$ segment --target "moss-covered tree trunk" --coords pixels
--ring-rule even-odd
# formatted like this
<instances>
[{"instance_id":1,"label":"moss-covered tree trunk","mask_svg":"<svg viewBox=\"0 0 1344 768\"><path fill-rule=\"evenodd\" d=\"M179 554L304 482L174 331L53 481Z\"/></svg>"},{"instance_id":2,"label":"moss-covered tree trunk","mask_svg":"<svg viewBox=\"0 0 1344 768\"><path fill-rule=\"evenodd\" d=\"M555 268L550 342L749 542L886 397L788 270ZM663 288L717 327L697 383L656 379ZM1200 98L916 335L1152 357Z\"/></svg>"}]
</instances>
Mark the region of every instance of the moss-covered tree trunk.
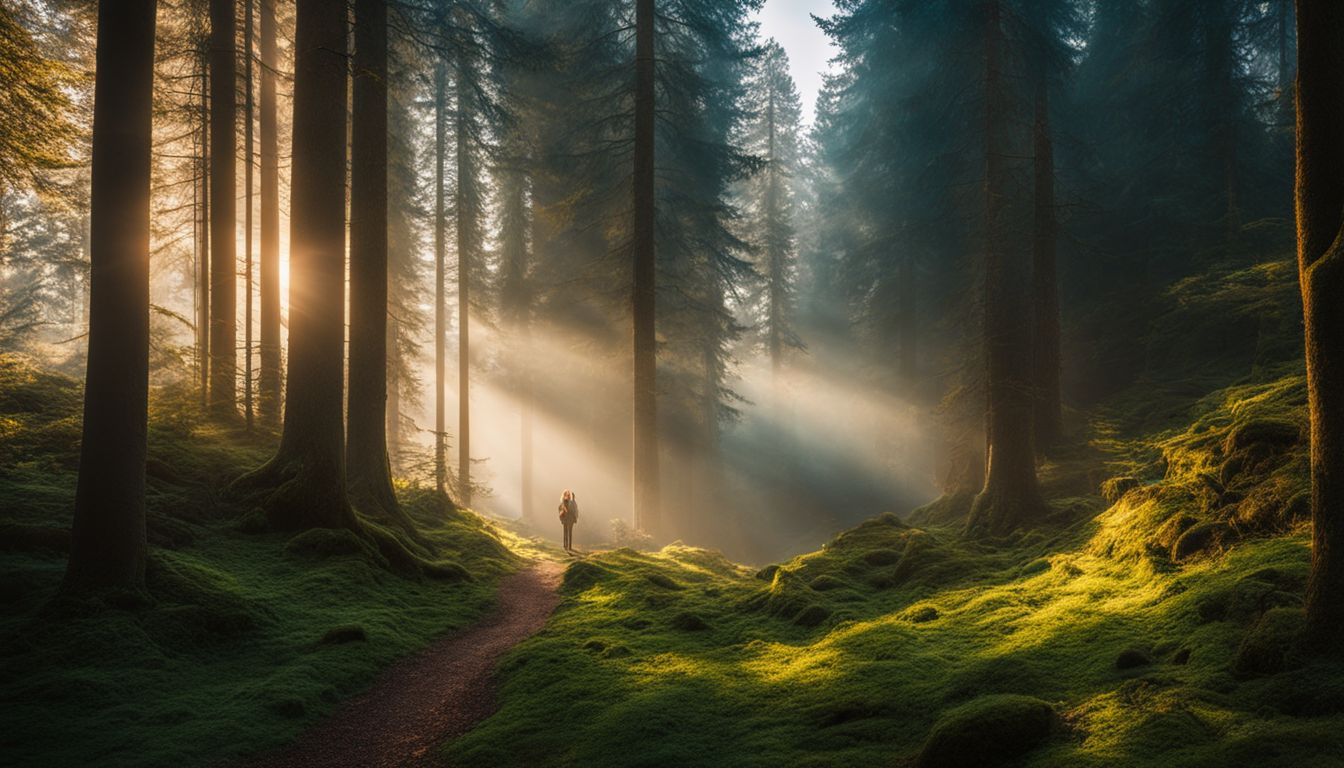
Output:
<instances>
[{"instance_id":1,"label":"moss-covered tree trunk","mask_svg":"<svg viewBox=\"0 0 1344 768\"><path fill-rule=\"evenodd\" d=\"M64 589L135 588L143 583L146 554L145 481L148 381L150 192L153 70L156 0L125 0L99 3L92 160L90 318L83 427L70 556L64 582Z\"/></svg>"},{"instance_id":2,"label":"moss-covered tree trunk","mask_svg":"<svg viewBox=\"0 0 1344 768\"><path fill-rule=\"evenodd\" d=\"M1325 648L1344 650L1344 5L1333 0L1297 0L1298 59L1297 89L1296 198L1299 273L1304 313L1311 445L1313 536L1312 563L1307 592L1307 613L1312 635Z\"/></svg>"},{"instance_id":3,"label":"moss-covered tree trunk","mask_svg":"<svg viewBox=\"0 0 1344 768\"><path fill-rule=\"evenodd\" d=\"M634 517L637 526L657 538L660 532L659 465L657 431L655 305L655 119L654 0L636 0L636 38L633 171L633 390L632 480Z\"/></svg>"},{"instance_id":4,"label":"moss-covered tree trunk","mask_svg":"<svg viewBox=\"0 0 1344 768\"><path fill-rule=\"evenodd\" d=\"M343 418L345 193L347 89L347 25L344 5L320 0L298 0L296 17L290 268L289 379L286 394L283 434L277 454L269 463L240 482L273 489L263 506L273 526L281 529L358 527L346 495Z\"/></svg>"},{"instance_id":5,"label":"moss-covered tree trunk","mask_svg":"<svg viewBox=\"0 0 1344 768\"><path fill-rule=\"evenodd\" d=\"M1044 450L1058 441L1061 429L1061 392L1060 311L1056 264L1056 231L1053 149L1047 86L1042 80L1037 86L1033 135L1034 153L1034 216L1032 279L1034 334L1034 410L1036 447Z\"/></svg>"},{"instance_id":6,"label":"moss-covered tree trunk","mask_svg":"<svg viewBox=\"0 0 1344 768\"><path fill-rule=\"evenodd\" d=\"M350 319L346 458L351 498L362 512L410 530L412 526L402 515L392 486L386 432L387 377L388 253L388 95L387 0L356 0L352 133L349 307Z\"/></svg>"},{"instance_id":7,"label":"moss-covered tree trunk","mask_svg":"<svg viewBox=\"0 0 1344 768\"><path fill-rule=\"evenodd\" d=\"M217 415L236 416L236 357L237 353L236 290L237 271L236 256L236 56L235 35L236 17L235 0L209 0L209 12L211 28L209 53L210 69L210 138L211 154L210 195L211 207L210 374L209 408Z\"/></svg>"},{"instance_id":8,"label":"moss-covered tree trunk","mask_svg":"<svg viewBox=\"0 0 1344 768\"><path fill-rule=\"evenodd\" d=\"M260 0L260 31L259 158L260 162L259 323L259 415L263 424L273 425L279 423L281 395L280 291L279 282L279 181L276 85L276 69L278 65L275 0Z\"/></svg>"},{"instance_id":9,"label":"moss-covered tree trunk","mask_svg":"<svg viewBox=\"0 0 1344 768\"><path fill-rule=\"evenodd\" d=\"M1005 170L1007 134L1011 129L1000 49L1003 36L1000 0L985 2L985 175L984 186L985 282L983 330L986 359L988 456L985 484L972 506L966 529L976 535L1000 536L1040 515L1044 507L1037 484L1033 440L1032 379L1031 265L1028 250L1014 234L1017 228L1005 220L1005 196L1009 193Z\"/></svg>"}]
</instances>

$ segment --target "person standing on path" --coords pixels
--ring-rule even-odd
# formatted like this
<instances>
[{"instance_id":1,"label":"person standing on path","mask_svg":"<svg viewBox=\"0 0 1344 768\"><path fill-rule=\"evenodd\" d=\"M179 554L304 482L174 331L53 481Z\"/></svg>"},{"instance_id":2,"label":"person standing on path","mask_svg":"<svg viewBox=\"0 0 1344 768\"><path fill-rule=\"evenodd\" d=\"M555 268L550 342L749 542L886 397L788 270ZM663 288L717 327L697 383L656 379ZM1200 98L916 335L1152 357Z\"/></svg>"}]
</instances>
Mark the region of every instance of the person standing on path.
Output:
<instances>
[{"instance_id":1,"label":"person standing on path","mask_svg":"<svg viewBox=\"0 0 1344 768\"><path fill-rule=\"evenodd\" d=\"M575 495L571 490L565 489L562 495L562 499L558 507L559 518L563 528L563 545L566 552L573 553L573 527L578 518L578 507Z\"/></svg>"}]
</instances>

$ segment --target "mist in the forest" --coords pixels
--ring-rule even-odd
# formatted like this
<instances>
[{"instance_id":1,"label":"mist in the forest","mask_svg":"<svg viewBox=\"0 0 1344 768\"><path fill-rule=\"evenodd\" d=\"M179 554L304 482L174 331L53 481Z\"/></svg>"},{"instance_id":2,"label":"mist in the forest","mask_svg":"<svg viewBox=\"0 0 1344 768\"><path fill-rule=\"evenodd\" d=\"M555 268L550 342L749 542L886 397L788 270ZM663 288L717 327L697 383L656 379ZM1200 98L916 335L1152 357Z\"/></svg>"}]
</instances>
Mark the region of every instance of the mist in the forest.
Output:
<instances>
[{"instance_id":1,"label":"mist in the forest","mask_svg":"<svg viewBox=\"0 0 1344 768\"><path fill-rule=\"evenodd\" d=\"M813 549L826 541L834 530L882 512L905 513L937 496L936 457L930 454L928 413L889 389L866 386L844 365L821 365L804 354L796 364L775 372L764 355L740 360L733 389L738 399L734 416L723 423L715 456L675 439L676 425L668 423L661 457L663 510L673 536L691 544L715 548L742 560L762 562ZM598 354L564 333L531 329L529 368L536 379L530 401L500 372L512 367L498 351L517 348L503 329L478 324L471 343L485 352L473 358L471 397L473 507L522 522L528 531L559 540L556 508L563 490L574 490L582 513L575 540L582 549L625 543L617 520L634 529L631 501L630 373L615 360ZM431 467L433 431L420 427L403 447L402 464ZM456 467L458 400L455 386L446 391L448 465ZM530 510L525 510L523 445L524 421L530 417L532 450ZM432 392L412 417L417 426L433 424ZM455 344L449 347L448 381L457 381ZM433 381L432 363L418 373L423 380Z\"/></svg>"}]
</instances>

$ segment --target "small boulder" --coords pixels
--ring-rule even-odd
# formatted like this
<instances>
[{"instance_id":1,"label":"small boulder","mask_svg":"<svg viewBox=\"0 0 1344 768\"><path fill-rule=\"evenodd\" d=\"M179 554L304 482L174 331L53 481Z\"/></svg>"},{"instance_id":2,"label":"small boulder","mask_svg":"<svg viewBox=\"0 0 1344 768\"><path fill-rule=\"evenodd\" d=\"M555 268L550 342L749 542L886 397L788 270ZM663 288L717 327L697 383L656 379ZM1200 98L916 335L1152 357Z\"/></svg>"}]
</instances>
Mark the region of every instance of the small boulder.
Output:
<instances>
[{"instance_id":1,"label":"small boulder","mask_svg":"<svg viewBox=\"0 0 1344 768\"><path fill-rule=\"evenodd\" d=\"M1107 479L1101 484L1100 493L1108 503L1114 504L1130 491L1141 486L1142 482L1138 478L1130 476L1120 476Z\"/></svg>"},{"instance_id":2,"label":"small boulder","mask_svg":"<svg viewBox=\"0 0 1344 768\"><path fill-rule=\"evenodd\" d=\"M1245 636L1238 650L1233 671L1241 676L1269 675L1296 668L1302 661L1301 643L1306 621L1304 612L1298 608L1275 608L1265 612Z\"/></svg>"},{"instance_id":3,"label":"small boulder","mask_svg":"<svg viewBox=\"0 0 1344 768\"><path fill-rule=\"evenodd\" d=\"M1148 666L1152 664L1152 660L1148 654L1140 650L1133 648L1128 648L1120 652L1115 661L1114 665L1117 670L1128 670L1140 667Z\"/></svg>"},{"instance_id":4,"label":"small boulder","mask_svg":"<svg viewBox=\"0 0 1344 768\"><path fill-rule=\"evenodd\" d=\"M1193 526L1180 535L1173 546L1171 552L1171 559L1178 562L1189 559L1195 555L1211 551L1227 542L1233 536L1233 531L1226 523L1214 521L1207 521Z\"/></svg>"},{"instance_id":5,"label":"small boulder","mask_svg":"<svg viewBox=\"0 0 1344 768\"><path fill-rule=\"evenodd\" d=\"M1156 530L1151 540L1153 546L1165 552L1170 553L1178 540L1184 533L1198 523L1198 519L1186 514L1173 514L1164 521Z\"/></svg>"},{"instance_id":6,"label":"small boulder","mask_svg":"<svg viewBox=\"0 0 1344 768\"><path fill-rule=\"evenodd\" d=\"M811 588L818 591L827 591L845 587L846 583L835 577L825 574L817 577L810 582Z\"/></svg>"},{"instance_id":7,"label":"small boulder","mask_svg":"<svg viewBox=\"0 0 1344 768\"><path fill-rule=\"evenodd\" d=\"M925 623L938 619L940 614L936 608L928 605L924 605L912 609L909 614L909 620L913 623Z\"/></svg>"},{"instance_id":8,"label":"small boulder","mask_svg":"<svg viewBox=\"0 0 1344 768\"><path fill-rule=\"evenodd\" d=\"M365 642L367 638L365 629L359 625L343 625L328 630L318 642L318 645L338 645L356 642Z\"/></svg>"},{"instance_id":9,"label":"small boulder","mask_svg":"<svg viewBox=\"0 0 1344 768\"><path fill-rule=\"evenodd\" d=\"M814 627L819 625L829 618L832 613L826 608L817 604L811 604L798 613L793 622L797 625L805 627Z\"/></svg>"},{"instance_id":10,"label":"small boulder","mask_svg":"<svg viewBox=\"0 0 1344 768\"><path fill-rule=\"evenodd\" d=\"M671 624L673 628L683 631L704 631L710 629L709 624L702 618L696 614L689 612L682 612L673 617Z\"/></svg>"},{"instance_id":11,"label":"small boulder","mask_svg":"<svg viewBox=\"0 0 1344 768\"><path fill-rule=\"evenodd\" d=\"M1239 424L1229 431L1224 441L1224 452L1229 455L1256 445L1262 445L1278 447L1288 447L1303 441L1302 429L1294 422L1282 419L1268 418L1261 418Z\"/></svg>"},{"instance_id":12,"label":"small boulder","mask_svg":"<svg viewBox=\"0 0 1344 768\"><path fill-rule=\"evenodd\" d=\"M646 574L646 578L651 584L664 589L674 590L683 589L682 585L678 583L668 576L660 572L653 572Z\"/></svg>"},{"instance_id":13,"label":"small boulder","mask_svg":"<svg viewBox=\"0 0 1344 768\"><path fill-rule=\"evenodd\" d=\"M1055 714L1049 703L1027 696L1003 694L983 696L946 712L933 727L916 760L916 768L989 768L1007 763L1029 752L1049 737L1055 721Z\"/></svg>"},{"instance_id":14,"label":"small boulder","mask_svg":"<svg viewBox=\"0 0 1344 768\"><path fill-rule=\"evenodd\" d=\"M901 553L893 549L877 549L866 552L863 556L863 561L869 565L874 566L879 566L895 564L901 559Z\"/></svg>"}]
</instances>

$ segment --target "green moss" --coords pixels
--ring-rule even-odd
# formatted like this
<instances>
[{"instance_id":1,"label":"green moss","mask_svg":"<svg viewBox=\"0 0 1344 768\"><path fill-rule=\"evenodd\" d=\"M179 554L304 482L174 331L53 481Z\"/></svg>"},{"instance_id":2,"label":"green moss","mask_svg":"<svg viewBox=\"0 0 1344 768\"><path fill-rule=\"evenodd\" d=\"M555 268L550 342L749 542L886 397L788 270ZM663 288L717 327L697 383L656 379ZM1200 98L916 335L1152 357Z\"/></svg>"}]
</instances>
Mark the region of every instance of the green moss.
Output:
<instances>
[{"instance_id":1,"label":"green moss","mask_svg":"<svg viewBox=\"0 0 1344 768\"><path fill-rule=\"evenodd\" d=\"M708 553L672 547L660 553L602 552L569 569L563 602L544 631L515 650L503 666L500 712L444 750L451 764L760 766L899 766L945 754L948 763L1071 766L1338 765L1344 722L1344 665L1294 656L1288 612L1299 611L1309 553L1299 511L1283 512L1305 483L1305 447L1287 439L1287 423L1302 425L1303 380L1299 366L1266 367L1252 380L1197 390L1207 382L1146 386L1097 413L1086 446L1061 446L1048 472L1050 486L1079 495L1056 497L1048 524L990 547L964 540L955 514L935 526L929 513L908 515L915 528L883 515L843 532L818 551L757 570L734 567ZM1237 673L1238 658L1253 636L1271 654L1290 649L1279 672ZM1094 494L1105 477L1145 479L1109 502ZM998 712L1016 713L1008 736L986 736L976 717L995 723ZM1222 480L1230 444L1234 453L1268 445L1274 450L1249 457ZM676 630L673 619L685 613L704 619L706 630ZM814 607L831 613L815 627L796 620ZM659 573L686 589L665 590L650 573ZM1213 535L1176 544L1200 526ZM595 637L603 649L583 649Z\"/></svg>"},{"instance_id":2,"label":"green moss","mask_svg":"<svg viewBox=\"0 0 1344 768\"><path fill-rule=\"evenodd\" d=\"M988 768L1003 764L1028 752L1049 736L1055 717L1053 709L1046 702L1026 696L996 695L983 697L954 709L942 716L934 727L919 754L916 764L920 768Z\"/></svg>"},{"instance_id":3,"label":"green moss","mask_svg":"<svg viewBox=\"0 0 1344 768\"><path fill-rule=\"evenodd\" d=\"M441 579L386 570L377 546L344 532L316 531L289 538L246 525L249 510L220 500L224 484L271 454L275 436L245 435L200 419L191 392L155 389L152 398L147 518L151 544L144 593L54 600L64 569L73 496L80 402L78 382L37 370L13 356L0 357L0 548L0 700L24 703L6 713L5 759L17 765L93 765L108 766L238 764L248 755L285 743L370 682L380 669L440 635L475 621L491 604L494 581L518 563L498 530L473 513L432 511L425 491L403 490L402 499L417 514Z\"/></svg>"}]
</instances>

